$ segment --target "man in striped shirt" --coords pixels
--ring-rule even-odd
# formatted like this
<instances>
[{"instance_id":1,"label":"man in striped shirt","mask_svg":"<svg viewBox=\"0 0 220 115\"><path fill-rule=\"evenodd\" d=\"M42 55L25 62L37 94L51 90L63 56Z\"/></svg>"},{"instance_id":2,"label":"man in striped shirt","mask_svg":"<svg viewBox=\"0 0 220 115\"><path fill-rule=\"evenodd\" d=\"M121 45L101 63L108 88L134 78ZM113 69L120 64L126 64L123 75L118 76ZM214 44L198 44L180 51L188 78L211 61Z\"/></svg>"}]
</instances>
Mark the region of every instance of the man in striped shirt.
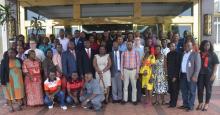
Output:
<instances>
[{"instance_id":1,"label":"man in striped shirt","mask_svg":"<svg viewBox=\"0 0 220 115\"><path fill-rule=\"evenodd\" d=\"M132 89L132 101L134 105L137 105L137 92L136 83L138 78L138 74L140 65L140 58L138 52L134 51L132 47L133 45L132 41L128 41L127 44L127 51L123 52L121 56L121 71L122 79L124 82L124 98L122 104L125 104L128 100L128 89L129 81L131 81Z\"/></svg>"}]
</instances>

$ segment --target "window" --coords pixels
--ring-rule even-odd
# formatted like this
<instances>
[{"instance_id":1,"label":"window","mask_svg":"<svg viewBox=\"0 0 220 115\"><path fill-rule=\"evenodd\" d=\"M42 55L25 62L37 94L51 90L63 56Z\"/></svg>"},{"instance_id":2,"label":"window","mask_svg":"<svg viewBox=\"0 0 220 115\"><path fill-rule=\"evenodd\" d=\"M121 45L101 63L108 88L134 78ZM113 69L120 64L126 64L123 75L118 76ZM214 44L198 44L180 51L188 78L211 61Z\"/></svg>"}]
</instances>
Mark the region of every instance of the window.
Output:
<instances>
[{"instance_id":1,"label":"window","mask_svg":"<svg viewBox=\"0 0 220 115\"><path fill-rule=\"evenodd\" d=\"M192 25L190 24L180 24L176 25L171 25L171 31L176 32L180 34L180 37L183 37L183 34L185 30L190 31L188 32L192 32Z\"/></svg>"},{"instance_id":2,"label":"window","mask_svg":"<svg viewBox=\"0 0 220 115\"><path fill-rule=\"evenodd\" d=\"M214 36L216 39L215 43L218 44L220 43L220 17L215 17L214 20Z\"/></svg>"}]
</instances>

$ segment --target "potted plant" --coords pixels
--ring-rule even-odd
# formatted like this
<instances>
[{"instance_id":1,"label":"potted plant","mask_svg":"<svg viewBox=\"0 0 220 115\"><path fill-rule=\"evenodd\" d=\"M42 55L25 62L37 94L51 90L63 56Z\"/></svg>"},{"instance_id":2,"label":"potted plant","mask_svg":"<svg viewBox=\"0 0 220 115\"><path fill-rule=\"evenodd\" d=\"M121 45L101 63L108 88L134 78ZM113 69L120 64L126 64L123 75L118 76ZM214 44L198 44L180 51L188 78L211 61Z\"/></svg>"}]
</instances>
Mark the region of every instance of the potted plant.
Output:
<instances>
[{"instance_id":1,"label":"potted plant","mask_svg":"<svg viewBox=\"0 0 220 115\"><path fill-rule=\"evenodd\" d=\"M39 14L38 17L32 17L31 24L30 22L32 29L32 33L31 31L32 37L31 37L32 39L33 35L36 37L34 37L38 42L39 40L39 33L40 31L44 31L42 24L42 22L46 22L45 21L43 18L43 16L42 18Z\"/></svg>"},{"instance_id":2,"label":"potted plant","mask_svg":"<svg viewBox=\"0 0 220 115\"><path fill-rule=\"evenodd\" d=\"M15 12L12 8L12 4L5 5L1 5L0 3L0 25L2 25L6 24L7 34L7 35L9 39L9 40L13 40L15 38L16 34L16 21L14 17L12 16L16 13Z\"/></svg>"}]
</instances>

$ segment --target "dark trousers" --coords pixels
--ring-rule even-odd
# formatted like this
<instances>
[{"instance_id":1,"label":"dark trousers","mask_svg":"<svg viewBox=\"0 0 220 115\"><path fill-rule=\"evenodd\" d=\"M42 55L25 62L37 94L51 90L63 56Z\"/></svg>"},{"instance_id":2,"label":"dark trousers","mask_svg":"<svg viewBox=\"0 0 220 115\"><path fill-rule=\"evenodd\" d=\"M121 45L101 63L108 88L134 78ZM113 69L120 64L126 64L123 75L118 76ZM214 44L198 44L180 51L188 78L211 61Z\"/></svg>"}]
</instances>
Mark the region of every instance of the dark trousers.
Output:
<instances>
[{"instance_id":1,"label":"dark trousers","mask_svg":"<svg viewBox=\"0 0 220 115\"><path fill-rule=\"evenodd\" d=\"M209 103L211 97L212 89L213 81L210 81L211 75L207 74L200 74L198 78L198 84L197 82L198 88L198 99L199 103L203 103L203 99L204 87L206 90L206 101L204 102Z\"/></svg>"},{"instance_id":2,"label":"dark trousers","mask_svg":"<svg viewBox=\"0 0 220 115\"><path fill-rule=\"evenodd\" d=\"M168 83L169 87L170 99L170 103L169 101L170 106L176 106L178 98L179 90L179 79L175 79L177 80L174 82L172 82L172 79L169 75Z\"/></svg>"},{"instance_id":3,"label":"dark trousers","mask_svg":"<svg viewBox=\"0 0 220 115\"><path fill-rule=\"evenodd\" d=\"M196 82L188 81L186 75L187 74L181 73L180 82L180 87L182 95L183 102L183 106L186 107L191 108L189 109L193 109L195 100L196 92L197 83Z\"/></svg>"}]
</instances>

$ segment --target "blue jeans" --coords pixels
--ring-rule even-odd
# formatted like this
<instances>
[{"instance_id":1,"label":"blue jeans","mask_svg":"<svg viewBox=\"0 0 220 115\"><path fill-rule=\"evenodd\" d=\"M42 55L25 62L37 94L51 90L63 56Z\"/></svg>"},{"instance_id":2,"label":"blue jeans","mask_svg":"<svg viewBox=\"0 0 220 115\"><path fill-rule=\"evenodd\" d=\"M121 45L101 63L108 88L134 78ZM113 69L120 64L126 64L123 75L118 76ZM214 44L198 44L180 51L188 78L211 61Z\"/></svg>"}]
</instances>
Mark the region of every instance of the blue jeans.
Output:
<instances>
[{"instance_id":1,"label":"blue jeans","mask_svg":"<svg viewBox=\"0 0 220 115\"><path fill-rule=\"evenodd\" d=\"M72 97L71 96L67 96L66 99L67 104L71 105L72 103L73 105L74 101Z\"/></svg>"},{"instance_id":2,"label":"blue jeans","mask_svg":"<svg viewBox=\"0 0 220 115\"><path fill-rule=\"evenodd\" d=\"M55 96L60 102L60 106L64 106L65 104L65 96L64 92L60 91L56 93ZM53 100L50 100L49 96L47 95L45 95L44 102L47 106L49 106L53 105Z\"/></svg>"},{"instance_id":3,"label":"blue jeans","mask_svg":"<svg viewBox=\"0 0 220 115\"><path fill-rule=\"evenodd\" d=\"M189 109L193 109L195 100L196 93L197 83L192 81L187 81L187 79L186 74L181 74L180 81L180 87L182 95L183 102L183 106L186 107L191 108Z\"/></svg>"}]
</instances>

